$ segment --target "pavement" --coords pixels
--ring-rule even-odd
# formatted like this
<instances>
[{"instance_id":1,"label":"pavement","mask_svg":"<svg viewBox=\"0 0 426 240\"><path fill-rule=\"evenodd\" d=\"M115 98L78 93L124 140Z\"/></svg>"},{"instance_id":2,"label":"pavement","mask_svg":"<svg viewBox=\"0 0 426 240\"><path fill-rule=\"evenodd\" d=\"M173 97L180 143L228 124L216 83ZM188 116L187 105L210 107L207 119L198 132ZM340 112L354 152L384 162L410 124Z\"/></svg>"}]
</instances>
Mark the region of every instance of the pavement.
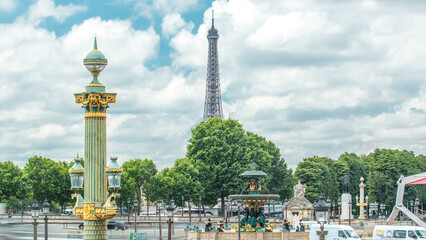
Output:
<instances>
[{"instance_id":1,"label":"pavement","mask_svg":"<svg viewBox=\"0 0 426 240\"><path fill-rule=\"evenodd\" d=\"M32 240L34 236L34 229L31 219L25 219L22 223L20 218L10 219L0 219L0 240L14 240L19 239L26 240L24 239ZM82 231L78 230L79 223L64 223L48 223L48 239L51 240L78 239L83 239ZM151 224L146 224L138 223L137 232L140 233L147 233L147 240L154 239L159 240L159 228L158 222L151 222ZM131 224L127 230L108 230L108 239L129 239L130 233L134 233L134 224ZM178 222L175 224L174 239L184 239L184 230L188 224ZM37 235L38 239L45 239L45 233L44 235L45 228L44 221L40 221L37 227ZM161 226L162 232L162 239L167 239L168 229L167 223L163 223ZM204 223L197 223L199 222L191 224L204 228Z\"/></svg>"}]
</instances>

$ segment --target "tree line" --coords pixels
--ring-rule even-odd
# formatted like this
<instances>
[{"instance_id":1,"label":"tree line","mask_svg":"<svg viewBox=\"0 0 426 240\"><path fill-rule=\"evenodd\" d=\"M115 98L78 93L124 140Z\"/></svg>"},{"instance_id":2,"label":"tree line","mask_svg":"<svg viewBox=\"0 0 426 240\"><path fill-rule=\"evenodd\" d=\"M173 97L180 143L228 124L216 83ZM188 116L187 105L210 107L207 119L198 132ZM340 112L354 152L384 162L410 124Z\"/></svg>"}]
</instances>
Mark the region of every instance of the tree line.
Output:
<instances>
[{"instance_id":1,"label":"tree line","mask_svg":"<svg viewBox=\"0 0 426 240\"><path fill-rule=\"evenodd\" d=\"M317 201L320 194L336 202L342 192L341 176L348 175L350 180L349 192L354 196L359 192L359 180L362 175L365 179L366 187L370 202L384 203L388 206L393 206L396 194L396 180L402 175L406 176L426 171L426 158L422 155L417 156L412 152L402 150L376 149L373 153L359 156L353 153L344 153L336 160L326 157L315 156L303 159L294 171L288 167L277 146L263 137L245 130L238 121L231 119L223 120L216 117L197 125L192 131L192 135L188 142L186 156L175 161L173 166L158 170L153 160L137 158L122 163L123 170L121 196L117 201L118 206L126 207L128 199L133 200L137 199L140 211L142 195L151 203L160 198L167 203L173 198L179 207L182 203L182 196L185 202L191 199L197 203L200 196L204 205L214 206L219 198L223 211L225 196L241 193L247 185L246 179L239 175L249 169L249 164L254 161L268 176L261 179L262 192L279 194L282 200L291 198L293 194L293 187L299 178L307 187L305 197L312 202ZM6 202L9 208L20 209L20 200L26 200L27 207L34 198L41 203L45 198L61 207L72 205L69 174L68 169L74 164L63 161L56 161L39 156L30 157L23 170L10 161L0 162L0 202ZM414 200L417 196L423 203L426 198L426 190L424 186L411 186L406 189L406 200Z\"/></svg>"},{"instance_id":2,"label":"tree line","mask_svg":"<svg viewBox=\"0 0 426 240\"><path fill-rule=\"evenodd\" d=\"M424 172L426 171L426 157L422 155L416 156L413 152L404 150L378 149L367 155L358 155L354 153L344 153L339 156L337 160L326 157L321 157L315 156L303 159L295 169L294 178L299 179L307 185L306 194L306 198L312 202L318 201L319 195L323 195L327 198L336 203L343 192L341 179L344 175L348 175L349 179L349 192L352 196L353 209L357 210L355 196L359 194L359 190L360 178L363 177L366 185L365 191L369 198L369 202L384 203L388 209L393 208L396 199L397 185L396 181L400 178L401 175L408 176ZM406 187L404 198L405 203L412 201L419 197L421 206L426 200L426 185L412 185Z\"/></svg>"}]
</instances>

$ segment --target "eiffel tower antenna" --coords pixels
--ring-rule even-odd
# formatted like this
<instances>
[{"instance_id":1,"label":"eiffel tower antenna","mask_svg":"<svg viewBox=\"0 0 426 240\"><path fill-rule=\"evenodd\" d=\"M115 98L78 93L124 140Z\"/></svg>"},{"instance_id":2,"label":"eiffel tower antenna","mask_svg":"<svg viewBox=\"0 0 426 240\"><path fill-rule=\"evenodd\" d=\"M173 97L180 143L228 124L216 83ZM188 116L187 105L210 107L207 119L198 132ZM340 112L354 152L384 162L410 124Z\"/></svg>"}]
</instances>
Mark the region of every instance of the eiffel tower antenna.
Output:
<instances>
[{"instance_id":1,"label":"eiffel tower antenna","mask_svg":"<svg viewBox=\"0 0 426 240\"><path fill-rule=\"evenodd\" d=\"M221 94L219 73L218 52L217 44L219 36L217 31L214 26L214 10L212 10L212 24L211 28L208 32L207 38L209 43L208 58L207 70L206 89L205 101L204 112L203 120L206 121L211 118L216 117L223 119L223 114Z\"/></svg>"}]
</instances>

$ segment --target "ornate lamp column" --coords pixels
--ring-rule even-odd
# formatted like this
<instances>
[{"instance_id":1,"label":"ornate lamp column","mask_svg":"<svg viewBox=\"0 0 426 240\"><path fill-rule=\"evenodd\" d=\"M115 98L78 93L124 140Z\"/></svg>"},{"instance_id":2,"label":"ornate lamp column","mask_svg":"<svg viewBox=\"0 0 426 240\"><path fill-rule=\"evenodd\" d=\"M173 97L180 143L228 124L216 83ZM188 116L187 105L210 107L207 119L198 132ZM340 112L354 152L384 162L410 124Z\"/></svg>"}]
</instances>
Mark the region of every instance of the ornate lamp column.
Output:
<instances>
[{"instance_id":1,"label":"ornate lamp column","mask_svg":"<svg viewBox=\"0 0 426 240\"><path fill-rule=\"evenodd\" d=\"M368 206L366 205L368 204L364 202L364 189L366 185L364 183L364 179L362 176L360 179L361 182L359 186L360 188L360 196L359 201L356 205L360 207L360 211L359 218L357 219L364 220L365 218L364 211L364 207ZM358 197L357 200L358 202Z\"/></svg>"},{"instance_id":2,"label":"ornate lamp column","mask_svg":"<svg viewBox=\"0 0 426 240\"><path fill-rule=\"evenodd\" d=\"M119 195L114 192L108 196L108 191L107 170L109 174L110 188L115 190L120 188L120 179L122 170L116 163L116 158L112 159L112 164L107 169L106 160L106 111L109 103L115 103L116 99L116 93L107 93L103 84L98 81L98 75L104 69L108 62L104 55L97 48L97 43L95 37L94 49L88 53L83 62L86 67L93 75L93 80L85 88L85 92L75 94L75 99L76 103L81 103L85 113L85 123L84 180L84 197L77 193L73 194L73 198L77 198L76 204L74 210L76 216L84 220L84 239L89 240L94 240L107 239L107 231L106 220L115 217L118 212L114 199ZM82 172L81 165L77 164L77 166L70 169L71 180L73 186L73 175ZM80 185L72 188L76 190L82 189ZM83 184L83 179L76 185Z\"/></svg>"}]
</instances>

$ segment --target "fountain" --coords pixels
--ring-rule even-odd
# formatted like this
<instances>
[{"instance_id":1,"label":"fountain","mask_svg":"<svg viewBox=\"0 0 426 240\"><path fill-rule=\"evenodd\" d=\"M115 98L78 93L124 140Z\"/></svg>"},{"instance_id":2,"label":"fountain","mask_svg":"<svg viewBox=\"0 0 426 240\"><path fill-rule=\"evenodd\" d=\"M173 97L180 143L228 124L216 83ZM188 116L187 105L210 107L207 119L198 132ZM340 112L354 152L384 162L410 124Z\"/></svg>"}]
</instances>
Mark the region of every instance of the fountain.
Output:
<instances>
[{"instance_id":1,"label":"fountain","mask_svg":"<svg viewBox=\"0 0 426 240\"><path fill-rule=\"evenodd\" d=\"M307 239L310 233L306 232L294 232L274 230L268 222L263 213L263 206L269 202L279 199L279 195L275 194L263 194L259 179L261 177L268 176L265 172L257 170L257 166L254 162L250 165L251 170L245 172L240 175L248 178L247 193L245 194L230 195L228 199L235 201L239 199L244 207L244 216L241 220L241 229L233 225L232 229L221 228L221 230L213 230L210 222L206 222L206 231L201 231L198 229L185 229L185 239L201 240L204 239L218 240L231 239L253 239L251 240L270 239L282 240L289 239ZM220 220L219 225L223 225Z\"/></svg>"},{"instance_id":2,"label":"fountain","mask_svg":"<svg viewBox=\"0 0 426 240\"><path fill-rule=\"evenodd\" d=\"M263 212L264 206L267 202L274 201L279 199L279 195L275 194L261 194L262 188L258 179L267 175L266 173L257 169L257 165L254 161L250 166L251 170L245 172L240 175L247 177L248 181L247 190L247 194L230 195L228 198L234 200L241 199L242 203L244 207L244 216L241 220L241 232L255 232L264 231L268 232L273 231L266 218ZM238 231L238 227L236 227L236 231Z\"/></svg>"}]
</instances>

